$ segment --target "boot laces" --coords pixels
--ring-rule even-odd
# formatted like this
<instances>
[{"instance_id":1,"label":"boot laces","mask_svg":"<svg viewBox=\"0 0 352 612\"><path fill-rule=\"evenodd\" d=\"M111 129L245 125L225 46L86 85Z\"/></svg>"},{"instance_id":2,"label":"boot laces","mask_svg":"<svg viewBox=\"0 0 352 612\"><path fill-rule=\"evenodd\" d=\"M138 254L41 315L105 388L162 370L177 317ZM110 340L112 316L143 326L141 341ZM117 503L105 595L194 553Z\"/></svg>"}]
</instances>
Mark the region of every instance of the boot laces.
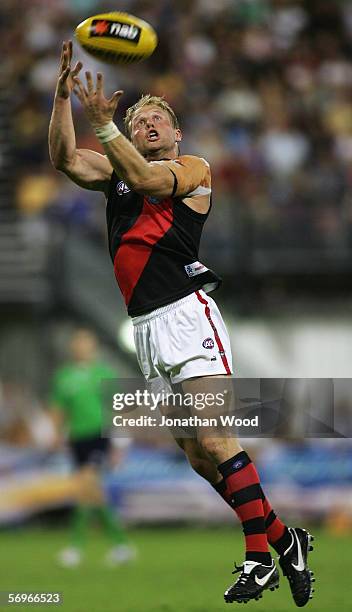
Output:
<instances>
[{"instance_id":1,"label":"boot laces","mask_svg":"<svg viewBox=\"0 0 352 612\"><path fill-rule=\"evenodd\" d=\"M237 565L235 561L235 568L232 574L236 574L237 573L242 572L242 573L239 578L238 577L237 583L244 585L245 585L249 577L249 574L244 573L244 565L238 566Z\"/></svg>"}]
</instances>

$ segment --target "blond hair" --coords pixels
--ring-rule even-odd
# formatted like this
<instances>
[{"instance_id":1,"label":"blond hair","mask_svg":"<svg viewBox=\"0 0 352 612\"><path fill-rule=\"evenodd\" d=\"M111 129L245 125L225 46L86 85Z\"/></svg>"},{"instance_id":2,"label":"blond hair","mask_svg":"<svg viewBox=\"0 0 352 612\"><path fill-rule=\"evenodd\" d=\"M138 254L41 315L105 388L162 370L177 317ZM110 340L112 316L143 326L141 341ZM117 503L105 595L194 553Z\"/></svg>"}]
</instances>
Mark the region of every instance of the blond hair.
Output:
<instances>
[{"instance_id":1,"label":"blond hair","mask_svg":"<svg viewBox=\"0 0 352 612\"><path fill-rule=\"evenodd\" d=\"M146 106L156 106L168 113L171 120L172 125L175 129L179 129L179 124L176 115L171 107L166 100L162 97L157 96L153 96L150 94L145 94L147 95L142 95L140 99L132 106L127 109L126 114L124 120L125 132L127 138L131 139L132 131L132 123L133 117L137 111Z\"/></svg>"}]
</instances>

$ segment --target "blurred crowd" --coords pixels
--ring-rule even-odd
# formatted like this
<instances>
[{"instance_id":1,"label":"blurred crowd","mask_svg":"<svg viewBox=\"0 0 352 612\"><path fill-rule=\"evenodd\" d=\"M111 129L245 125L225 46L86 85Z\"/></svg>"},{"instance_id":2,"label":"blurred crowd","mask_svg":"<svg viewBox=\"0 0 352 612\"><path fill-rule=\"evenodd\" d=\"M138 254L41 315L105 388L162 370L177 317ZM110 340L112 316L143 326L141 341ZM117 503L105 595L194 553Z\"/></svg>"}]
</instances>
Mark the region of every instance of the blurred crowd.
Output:
<instances>
[{"instance_id":1,"label":"blurred crowd","mask_svg":"<svg viewBox=\"0 0 352 612\"><path fill-rule=\"evenodd\" d=\"M82 191L50 167L47 148L47 133L62 40L72 38L75 26L87 16L106 10L126 10L148 20L158 32L159 44L153 56L145 62L127 67L103 66L74 45L75 56L83 60L85 69L103 69L109 93L121 87L125 91L117 118L120 125L125 109L146 92L165 96L178 114L184 134L182 151L207 157L212 167L217 215L213 215L208 234L213 252L220 246L224 267L239 250L251 247L298 249L322 249L332 253L352 247L352 60L352 2L348 0L216 0L125 0L121 2L86 0L2 0L1 9L2 72L8 84L13 116L12 126L17 167L15 204L26 218L43 218L71 226L86 227L99 236L104 236L104 216L101 212L102 197L94 193ZM101 150L77 102L73 100L74 114L78 146Z\"/></svg>"}]
</instances>

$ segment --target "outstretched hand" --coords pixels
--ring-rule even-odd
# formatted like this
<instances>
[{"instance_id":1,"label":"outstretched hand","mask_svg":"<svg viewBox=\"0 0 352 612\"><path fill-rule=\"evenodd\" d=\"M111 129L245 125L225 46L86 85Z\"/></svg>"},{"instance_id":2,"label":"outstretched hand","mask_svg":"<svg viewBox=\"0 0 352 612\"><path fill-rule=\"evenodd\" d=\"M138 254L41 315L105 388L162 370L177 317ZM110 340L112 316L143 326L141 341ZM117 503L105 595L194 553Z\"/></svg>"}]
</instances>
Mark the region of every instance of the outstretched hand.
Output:
<instances>
[{"instance_id":1,"label":"outstretched hand","mask_svg":"<svg viewBox=\"0 0 352 612\"><path fill-rule=\"evenodd\" d=\"M86 74L87 87L85 88L76 74L73 78L75 87L73 91L80 101L83 107L89 121L93 128L102 127L112 120L118 105L119 100L123 93L122 89L114 92L110 99L106 98L103 91L103 75L98 71L97 78L96 88L94 88L94 83L91 73L87 71Z\"/></svg>"},{"instance_id":2,"label":"outstretched hand","mask_svg":"<svg viewBox=\"0 0 352 612\"><path fill-rule=\"evenodd\" d=\"M69 98L74 87L73 79L78 75L82 67L82 63L79 60L72 71L71 69L72 53L72 41L64 41L62 45L59 74L56 89L56 95L64 99Z\"/></svg>"}]
</instances>

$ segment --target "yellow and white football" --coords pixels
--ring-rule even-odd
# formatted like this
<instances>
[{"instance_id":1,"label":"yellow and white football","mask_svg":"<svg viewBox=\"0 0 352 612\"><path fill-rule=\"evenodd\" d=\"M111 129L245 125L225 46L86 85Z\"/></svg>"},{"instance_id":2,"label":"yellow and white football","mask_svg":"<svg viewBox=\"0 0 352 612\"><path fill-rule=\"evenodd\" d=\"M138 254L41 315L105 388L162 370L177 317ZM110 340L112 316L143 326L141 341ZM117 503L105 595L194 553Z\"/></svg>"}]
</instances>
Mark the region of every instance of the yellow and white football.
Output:
<instances>
[{"instance_id":1,"label":"yellow and white football","mask_svg":"<svg viewBox=\"0 0 352 612\"><path fill-rule=\"evenodd\" d=\"M122 12L112 12L108 13L100 14L88 18L78 25L75 31L75 36L80 45L90 54L104 62L116 64L127 64L140 61L145 59L151 55L157 46L158 40L156 33L150 24L132 15Z\"/></svg>"}]
</instances>

